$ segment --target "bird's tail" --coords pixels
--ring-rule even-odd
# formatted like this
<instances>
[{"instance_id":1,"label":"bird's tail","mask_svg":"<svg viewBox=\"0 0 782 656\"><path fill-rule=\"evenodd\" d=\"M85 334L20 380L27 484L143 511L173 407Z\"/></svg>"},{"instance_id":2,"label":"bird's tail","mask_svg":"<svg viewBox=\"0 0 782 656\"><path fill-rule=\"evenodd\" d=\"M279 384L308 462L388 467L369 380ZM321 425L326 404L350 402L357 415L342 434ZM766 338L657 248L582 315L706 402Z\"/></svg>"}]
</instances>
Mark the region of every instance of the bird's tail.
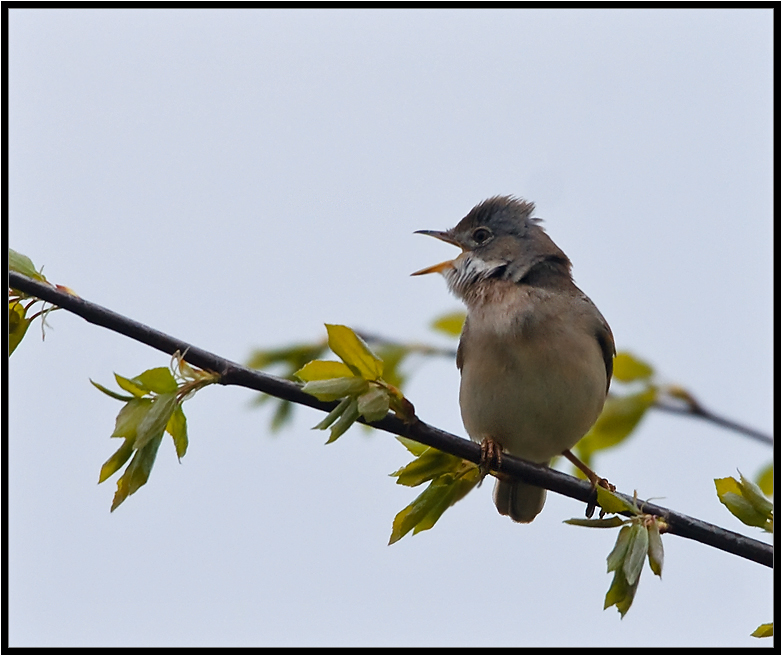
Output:
<instances>
[{"instance_id":1,"label":"bird's tail","mask_svg":"<svg viewBox=\"0 0 782 656\"><path fill-rule=\"evenodd\" d=\"M495 504L500 514L510 516L515 522L527 523L532 521L540 512L544 506L546 495L545 489L516 480L497 480L494 490L494 498Z\"/></svg>"}]
</instances>

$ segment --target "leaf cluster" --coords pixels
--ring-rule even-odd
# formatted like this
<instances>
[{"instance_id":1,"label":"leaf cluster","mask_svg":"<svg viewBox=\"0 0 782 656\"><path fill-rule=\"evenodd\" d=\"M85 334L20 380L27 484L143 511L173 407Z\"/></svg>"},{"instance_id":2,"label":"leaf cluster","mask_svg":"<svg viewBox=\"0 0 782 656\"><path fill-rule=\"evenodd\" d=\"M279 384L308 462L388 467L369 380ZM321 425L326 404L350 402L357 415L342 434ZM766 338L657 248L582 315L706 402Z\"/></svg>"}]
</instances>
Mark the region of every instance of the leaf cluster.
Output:
<instances>
[{"instance_id":1,"label":"leaf cluster","mask_svg":"<svg viewBox=\"0 0 782 656\"><path fill-rule=\"evenodd\" d=\"M448 508L466 496L481 480L481 473L479 467L471 462L399 436L396 438L417 458L390 475L397 478L397 484L414 487L429 481L428 487L409 505L397 514L393 522L389 544L395 543L412 530L414 534L431 528Z\"/></svg>"},{"instance_id":2,"label":"leaf cluster","mask_svg":"<svg viewBox=\"0 0 782 656\"><path fill-rule=\"evenodd\" d=\"M32 298L17 290L9 289L9 356L14 352L23 339L33 320L40 316L45 320L46 315L55 308L51 307L46 308L42 301L36 298ZM9 248L9 270L17 272L40 282L49 284L41 272L36 269L30 258ZM33 306L39 302L44 305L44 309L32 314ZM61 290L71 292L66 288L60 287Z\"/></svg>"},{"instance_id":3,"label":"leaf cluster","mask_svg":"<svg viewBox=\"0 0 782 656\"><path fill-rule=\"evenodd\" d=\"M384 380L386 365L354 331L346 326L326 324L329 348L340 357L341 362L317 360L308 363L294 374L305 383L302 389L323 401L339 401L332 411L313 428L331 431L327 443L335 442L360 416L370 423L382 419L391 409L400 417L409 421L414 417L414 409L396 387ZM415 533L431 528L448 508L466 495L481 479L479 468L470 462L405 438L397 437L417 459L392 474L399 484L413 487L429 482L428 488L394 518L389 544L393 544L411 531Z\"/></svg>"},{"instance_id":4,"label":"leaf cluster","mask_svg":"<svg viewBox=\"0 0 782 656\"><path fill-rule=\"evenodd\" d=\"M747 479L739 471L740 477L737 481L733 476L714 480L719 500L724 504L733 515L746 525L761 528L767 532L773 533L773 502L767 498L759 485Z\"/></svg>"},{"instance_id":5,"label":"leaf cluster","mask_svg":"<svg viewBox=\"0 0 782 656\"><path fill-rule=\"evenodd\" d=\"M272 349L255 349L245 364L250 368L265 370L276 370L280 376L292 381L298 380L297 373L312 361L321 357L329 348L328 340L320 340L308 343L303 343ZM411 355L454 355L455 353L427 345L412 343L396 343L378 337L364 336L360 333L354 333L363 342L373 344L372 351L383 364L382 378L389 385L401 391L409 376L404 370L404 364ZM464 321L464 312L454 312L440 317L433 321L432 328L450 337L458 336ZM283 399L273 399L279 403L274 412L271 423L272 430L277 431L291 420L294 403ZM275 397L261 394L255 403L262 404Z\"/></svg>"},{"instance_id":6,"label":"leaf cluster","mask_svg":"<svg viewBox=\"0 0 782 656\"><path fill-rule=\"evenodd\" d=\"M644 562L648 560L650 568L655 575L661 577L664 558L664 553L661 535L668 527L663 519L657 516L641 513L636 504L631 504L608 490L598 486L597 490L598 502L602 510L600 519L571 519L564 522L573 525L600 528L612 528L621 526L614 548L607 558L607 572L614 572L614 577L605 598L604 609L615 606L623 618L632 604L635 596ZM631 514L630 518L624 519L615 513ZM612 517L606 518L602 516L612 512Z\"/></svg>"},{"instance_id":7,"label":"leaf cluster","mask_svg":"<svg viewBox=\"0 0 782 656\"><path fill-rule=\"evenodd\" d=\"M384 362L372 352L363 340L349 327L341 325L326 324L329 348L340 358L342 362L317 360L307 363L294 374L305 383L302 389L322 401L341 401L315 428L323 430L330 429L330 436L327 443L335 442L360 416L368 423L379 421L391 410L404 419L411 419L414 415L413 408L397 388L384 380Z\"/></svg>"},{"instance_id":8,"label":"leaf cluster","mask_svg":"<svg viewBox=\"0 0 782 656\"><path fill-rule=\"evenodd\" d=\"M124 405L117 416L112 438L123 438L124 442L100 469L99 483L104 482L130 460L118 482L111 508L112 512L129 496L146 484L154 464L164 433L171 435L179 461L185 455L188 446L187 423L181 404L200 388L219 381L219 375L190 367L177 352L172 359L171 368L161 367L146 370L134 378L127 378L115 373L115 379L119 387L128 394L117 393L91 380L95 387L112 398L123 401Z\"/></svg>"}]
</instances>

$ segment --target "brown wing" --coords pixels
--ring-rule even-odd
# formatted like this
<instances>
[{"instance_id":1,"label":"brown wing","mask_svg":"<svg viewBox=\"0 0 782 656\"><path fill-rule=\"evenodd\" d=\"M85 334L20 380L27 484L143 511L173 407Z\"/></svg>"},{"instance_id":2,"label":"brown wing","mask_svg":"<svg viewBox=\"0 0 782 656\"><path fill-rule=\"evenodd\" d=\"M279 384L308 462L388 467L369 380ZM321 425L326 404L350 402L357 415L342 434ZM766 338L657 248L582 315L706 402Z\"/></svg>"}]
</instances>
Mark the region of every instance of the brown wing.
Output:
<instances>
[{"instance_id":1,"label":"brown wing","mask_svg":"<svg viewBox=\"0 0 782 656\"><path fill-rule=\"evenodd\" d=\"M466 317L463 327L459 343L457 350L456 359L456 363L457 367L461 372L464 358L464 345L466 337L468 330L468 321L469 317Z\"/></svg>"},{"instance_id":2,"label":"brown wing","mask_svg":"<svg viewBox=\"0 0 782 656\"><path fill-rule=\"evenodd\" d=\"M613 359L616 353L614 339L610 328L604 318L601 317L602 321L595 334L597 340L600 346L605 364L607 379L606 388L606 392L608 392L613 372Z\"/></svg>"},{"instance_id":3,"label":"brown wing","mask_svg":"<svg viewBox=\"0 0 782 656\"><path fill-rule=\"evenodd\" d=\"M580 292L581 299L589 305L595 320L594 335L600 347L605 366L606 374L606 394L608 391L613 373L613 359L616 354L614 338L611 330L607 322L596 306L586 294L573 285L578 292Z\"/></svg>"}]
</instances>

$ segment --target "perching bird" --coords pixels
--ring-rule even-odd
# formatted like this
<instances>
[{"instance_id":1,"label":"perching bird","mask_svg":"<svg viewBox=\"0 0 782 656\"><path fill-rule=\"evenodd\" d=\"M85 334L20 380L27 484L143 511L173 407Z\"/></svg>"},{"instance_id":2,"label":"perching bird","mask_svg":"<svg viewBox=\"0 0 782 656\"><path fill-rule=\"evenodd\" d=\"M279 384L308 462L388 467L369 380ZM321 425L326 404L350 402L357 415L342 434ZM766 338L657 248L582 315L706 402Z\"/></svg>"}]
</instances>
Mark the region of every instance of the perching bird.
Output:
<instances>
[{"instance_id":1,"label":"perching bird","mask_svg":"<svg viewBox=\"0 0 782 656\"><path fill-rule=\"evenodd\" d=\"M472 440L481 443L484 458L496 460L501 450L532 462L548 464L555 455L564 454L587 473L593 484L604 483L569 451L593 425L603 408L612 374L615 348L611 329L595 305L572 281L570 260L533 217L534 204L517 198L497 196L478 204L453 228L446 231L418 230L459 247L463 250L457 258L419 271L412 275L439 272L444 276L451 291L466 303L467 314L457 353L457 365L461 372L459 400L464 425ZM546 490L517 480L498 478L493 496L498 511L518 522L531 522L543 508Z\"/></svg>"}]
</instances>

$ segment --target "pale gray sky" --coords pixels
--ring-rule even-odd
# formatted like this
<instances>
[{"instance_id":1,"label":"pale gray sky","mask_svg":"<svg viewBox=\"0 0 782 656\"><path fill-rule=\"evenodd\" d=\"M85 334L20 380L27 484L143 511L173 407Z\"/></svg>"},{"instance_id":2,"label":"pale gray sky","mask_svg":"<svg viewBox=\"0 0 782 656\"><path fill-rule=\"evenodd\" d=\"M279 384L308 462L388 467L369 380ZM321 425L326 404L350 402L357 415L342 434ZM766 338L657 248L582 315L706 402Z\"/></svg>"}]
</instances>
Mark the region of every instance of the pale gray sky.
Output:
<instances>
[{"instance_id":1,"label":"pale gray sky","mask_svg":"<svg viewBox=\"0 0 782 656\"><path fill-rule=\"evenodd\" d=\"M412 231L449 228L485 197L511 193L535 201L548 232L573 260L575 278L610 321L619 348L633 350L720 413L772 432L772 10L27 10L12 9L9 28L9 244L80 295L231 359L245 360L252 348L318 339L327 321L410 340L448 344L426 328L435 315L459 307L439 277L410 278L408 273L446 258L453 250ZM301 409L289 430L268 436L268 409L248 410L251 392L208 388L186 404L191 444L181 466L165 442L148 485L109 515L115 480L96 486L100 466L118 445L109 438L119 406L89 385L168 363L166 356L59 311L41 344L36 326L11 359L9 470L9 632L11 646L768 646L747 636L772 616L772 575L766 567L669 535L662 582L645 570L634 605L625 618L601 607L611 579L604 566L616 534L562 525L584 506L553 494L536 522L522 527L496 514L487 484L451 509L434 529L386 547L393 516L417 494L387 477L409 457L390 435L353 429L327 448L316 411ZM728 514L714 495L713 478L755 473L771 459L771 449L693 420L653 414L625 446L598 460L599 471L619 487L691 515L758 537ZM452 361L420 362L407 392L423 420L463 435L457 403L458 374Z\"/></svg>"}]
</instances>

